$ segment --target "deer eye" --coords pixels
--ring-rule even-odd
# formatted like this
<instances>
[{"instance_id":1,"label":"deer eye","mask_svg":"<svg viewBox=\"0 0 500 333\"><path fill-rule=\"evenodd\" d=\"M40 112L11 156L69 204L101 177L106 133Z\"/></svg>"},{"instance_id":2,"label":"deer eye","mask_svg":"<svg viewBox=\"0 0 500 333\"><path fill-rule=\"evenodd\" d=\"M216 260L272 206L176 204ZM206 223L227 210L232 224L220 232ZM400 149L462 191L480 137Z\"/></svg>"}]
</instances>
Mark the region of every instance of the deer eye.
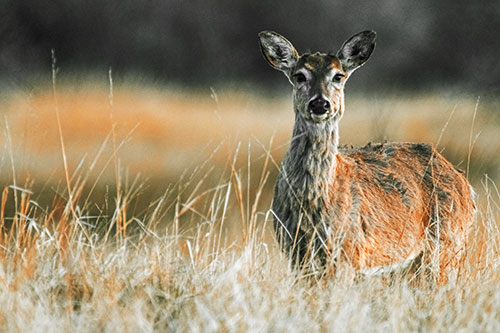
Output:
<instances>
[{"instance_id":1,"label":"deer eye","mask_svg":"<svg viewBox=\"0 0 500 333\"><path fill-rule=\"evenodd\" d=\"M338 73L333 77L332 81L336 83L340 82L345 75Z\"/></svg>"},{"instance_id":2,"label":"deer eye","mask_svg":"<svg viewBox=\"0 0 500 333\"><path fill-rule=\"evenodd\" d=\"M300 73L297 73L293 75L293 77L297 83L302 83L306 82L306 76L304 74Z\"/></svg>"}]
</instances>

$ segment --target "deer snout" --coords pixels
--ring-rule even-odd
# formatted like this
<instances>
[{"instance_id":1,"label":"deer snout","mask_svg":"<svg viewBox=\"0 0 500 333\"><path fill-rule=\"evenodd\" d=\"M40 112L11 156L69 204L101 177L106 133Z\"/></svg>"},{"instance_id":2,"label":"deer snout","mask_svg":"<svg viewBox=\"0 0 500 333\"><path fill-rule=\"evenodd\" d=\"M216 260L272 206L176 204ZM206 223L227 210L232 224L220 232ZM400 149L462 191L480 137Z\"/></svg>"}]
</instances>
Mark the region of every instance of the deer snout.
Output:
<instances>
[{"instance_id":1,"label":"deer snout","mask_svg":"<svg viewBox=\"0 0 500 333\"><path fill-rule=\"evenodd\" d=\"M311 100L309 103L309 108L312 113L316 115L322 115L326 113L330 110L330 103L326 100L322 98L318 98Z\"/></svg>"}]
</instances>

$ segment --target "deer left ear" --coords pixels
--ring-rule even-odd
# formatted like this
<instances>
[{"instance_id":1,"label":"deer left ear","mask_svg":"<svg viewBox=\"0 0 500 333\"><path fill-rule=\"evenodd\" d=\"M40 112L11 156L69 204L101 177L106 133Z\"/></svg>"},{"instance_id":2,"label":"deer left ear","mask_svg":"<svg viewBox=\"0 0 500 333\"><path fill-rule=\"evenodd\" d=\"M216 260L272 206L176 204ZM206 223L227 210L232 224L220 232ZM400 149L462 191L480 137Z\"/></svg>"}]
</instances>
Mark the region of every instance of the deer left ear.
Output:
<instances>
[{"instance_id":1,"label":"deer left ear","mask_svg":"<svg viewBox=\"0 0 500 333\"><path fill-rule=\"evenodd\" d=\"M376 33L373 31L364 31L353 36L345 42L337 53L337 56L342 65L343 69L348 73L353 71L364 64L368 59L372 53L375 47Z\"/></svg>"},{"instance_id":2,"label":"deer left ear","mask_svg":"<svg viewBox=\"0 0 500 333\"><path fill-rule=\"evenodd\" d=\"M298 53L292 44L284 37L276 32L268 31L263 31L259 33L259 41L262 52L269 64L274 68L284 72L288 76L290 71L294 67L299 57Z\"/></svg>"}]
</instances>

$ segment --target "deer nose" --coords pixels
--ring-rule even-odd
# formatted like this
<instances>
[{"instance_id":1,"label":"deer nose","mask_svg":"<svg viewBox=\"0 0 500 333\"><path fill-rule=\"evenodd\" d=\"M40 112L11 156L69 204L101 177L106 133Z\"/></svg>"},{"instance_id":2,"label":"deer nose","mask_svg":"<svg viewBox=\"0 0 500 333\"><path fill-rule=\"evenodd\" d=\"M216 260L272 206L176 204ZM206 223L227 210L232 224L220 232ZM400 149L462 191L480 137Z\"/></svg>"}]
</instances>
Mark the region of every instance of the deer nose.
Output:
<instances>
[{"instance_id":1,"label":"deer nose","mask_svg":"<svg viewBox=\"0 0 500 333\"><path fill-rule=\"evenodd\" d=\"M322 115L326 113L330 108L330 103L326 100L322 98L317 98L309 102L309 107L312 112L316 115Z\"/></svg>"}]
</instances>

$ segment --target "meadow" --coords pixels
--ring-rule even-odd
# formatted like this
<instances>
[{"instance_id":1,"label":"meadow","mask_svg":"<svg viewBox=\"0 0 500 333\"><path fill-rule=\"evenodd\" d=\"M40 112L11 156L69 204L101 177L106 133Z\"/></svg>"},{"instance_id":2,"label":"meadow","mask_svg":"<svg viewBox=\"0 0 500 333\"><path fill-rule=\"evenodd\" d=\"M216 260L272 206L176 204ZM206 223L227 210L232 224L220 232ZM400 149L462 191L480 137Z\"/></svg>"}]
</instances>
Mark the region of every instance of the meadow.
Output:
<instances>
[{"instance_id":1,"label":"meadow","mask_svg":"<svg viewBox=\"0 0 500 333\"><path fill-rule=\"evenodd\" d=\"M71 81L42 85L28 91L16 90L3 93L0 103L0 186L0 329L4 331L253 331L497 331L500 326L500 231L498 227L500 194L496 184L500 181L500 103L449 91L420 94L386 93L356 96L346 92L346 113L340 125L340 139L343 144L362 145L383 140L433 142L445 156L466 173L478 194L479 213L469 238L466 264L443 286L413 283L406 277L369 276L350 281L339 274L334 278L312 277L293 269L274 238L270 208L274 183L282 156L287 148L293 124L292 98L287 93L271 95L248 89L225 88L190 91L176 87L165 87L127 82Z\"/></svg>"}]
</instances>

